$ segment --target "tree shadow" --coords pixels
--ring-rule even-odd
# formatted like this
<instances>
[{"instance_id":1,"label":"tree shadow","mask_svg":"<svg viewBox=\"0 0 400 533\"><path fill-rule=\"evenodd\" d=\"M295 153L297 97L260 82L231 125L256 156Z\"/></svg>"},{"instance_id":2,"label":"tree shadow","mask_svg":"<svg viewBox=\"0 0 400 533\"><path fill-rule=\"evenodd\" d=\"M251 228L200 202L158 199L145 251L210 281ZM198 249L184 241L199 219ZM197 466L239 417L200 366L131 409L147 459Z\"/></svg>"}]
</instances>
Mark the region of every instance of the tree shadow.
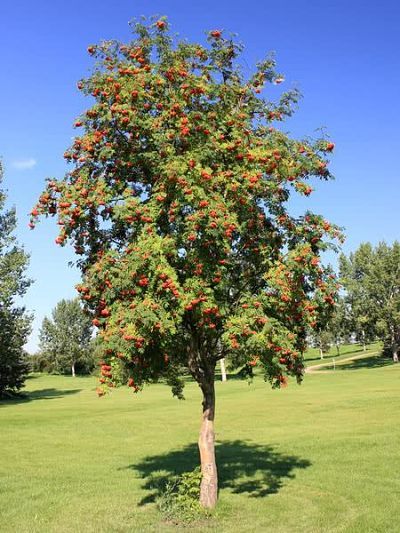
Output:
<instances>
[{"instance_id":1,"label":"tree shadow","mask_svg":"<svg viewBox=\"0 0 400 533\"><path fill-rule=\"evenodd\" d=\"M260 445L248 441L237 440L233 441L221 441L216 444L216 452L219 477L219 489L227 489L236 494L243 493L248 493L250 497L258 498L277 493L284 484L286 480L294 478L296 469L309 467L312 463L305 459L279 453L271 446ZM173 476L192 471L199 463L199 452L196 444L190 444L181 449L154 456L145 457L140 463L130 465L126 467L135 471L145 480L143 488L151 492L139 502L140 506L153 502L164 492L166 484Z\"/></svg>"},{"instance_id":2,"label":"tree shadow","mask_svg":"<svg viewBox=\"0 0 400 533\"><path fill-rule=\"evenodd\" d=\"M393 360L387 358L381 357L374 356L367 358L357 359L345 364L336 366L336 370L346 371L349 370L372 369L377 368L381 368L387 366L398 364L393 362Z\"/></svg>"},{"instance_id":3,"label":"tree shadow","mask_svg":"<svg viewBox=\"0 0 400 533\"><path fill-rule=\"evenodd\" d=\"M13 405L19 403L25 403L36 400L47 400L52 399L59 398L80 392L82 389L61 390L53 388L47 388L39 390L27 392L21 392L5 398L0 400L0 406Z\"/></svg>"}]
</instances>

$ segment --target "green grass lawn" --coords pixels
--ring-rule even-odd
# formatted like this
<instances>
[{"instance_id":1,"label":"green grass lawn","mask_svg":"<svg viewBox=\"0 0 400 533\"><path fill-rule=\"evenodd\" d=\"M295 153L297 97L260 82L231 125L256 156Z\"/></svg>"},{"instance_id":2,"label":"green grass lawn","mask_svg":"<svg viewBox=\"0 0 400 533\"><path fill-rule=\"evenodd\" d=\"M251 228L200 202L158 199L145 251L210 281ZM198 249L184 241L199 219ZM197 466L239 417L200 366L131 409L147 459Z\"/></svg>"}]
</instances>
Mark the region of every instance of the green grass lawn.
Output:
<instances>
[{"instance_id":1,"label":"green grass lawn","mask_svg":"<svg viewBox=\"0 0 400 533\"><path fill-rule=\"evenodd\" d=\"M343 366L340 371L307 375L302 386L291 383L287 389L272 391L259 377L250 385L240 379L217 384L217 449L220 483L220 502L214 516L206 522L189 526L192 531L245 532L398 532L400 507L399 400L400 366L372 357ZM95 378L36 376L28 380L26 390L29 394L26 400L0 403L0 532L102 532L179 531L184 527L164 523L154 502L159 481L172 473L192 470L198 463L196 443L200 419L200 393L195 383L187 383L185 402L174 400L166 386L156 385L137 395L121 388L101 400L95 396Z\"/></svg>"}]
</instances>

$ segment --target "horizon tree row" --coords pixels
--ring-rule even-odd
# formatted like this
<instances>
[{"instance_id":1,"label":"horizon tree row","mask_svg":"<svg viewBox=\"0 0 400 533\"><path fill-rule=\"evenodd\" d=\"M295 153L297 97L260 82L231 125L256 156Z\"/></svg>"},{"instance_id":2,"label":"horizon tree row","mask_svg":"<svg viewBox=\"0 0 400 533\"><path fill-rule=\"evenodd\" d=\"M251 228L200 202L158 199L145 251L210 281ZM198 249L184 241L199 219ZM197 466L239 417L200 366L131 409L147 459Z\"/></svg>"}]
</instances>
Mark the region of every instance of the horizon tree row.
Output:
<instances>
[{"instance_id":1,"label":"horizon tree row","mask_svg":"<svg viewBox=\"0 0 400 533\"><path fill-rule=\"evenodd\" d=\"M375 246L368 242L363 243L353 252L348 255L341 254L339 258L339 270L338 274L342 289L338 296L334 311L326 322L317 326L309 338L311 344L319 348L321 359L334 344L339 355L341 344L351 342L355 340L362 345L365 352L367 344L377 340L381 341L383 345L383 355L392 357L397 363L400 345L400 243L396 241L391 245L381 241Z\"/></svg>"}]
</instances>

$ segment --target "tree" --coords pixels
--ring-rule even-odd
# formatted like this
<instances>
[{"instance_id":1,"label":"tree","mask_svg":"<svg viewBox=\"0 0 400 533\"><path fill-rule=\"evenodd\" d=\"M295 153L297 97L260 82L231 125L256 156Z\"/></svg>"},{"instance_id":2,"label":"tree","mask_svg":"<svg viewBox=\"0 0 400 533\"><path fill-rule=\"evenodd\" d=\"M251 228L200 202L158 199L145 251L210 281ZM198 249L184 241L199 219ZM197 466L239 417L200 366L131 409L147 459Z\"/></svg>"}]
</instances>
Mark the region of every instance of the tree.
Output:
<instances>
[{"instance_id":1,"label":"tree","mask_svg":"<svg viewBox=\"0 0 400 533\"><path fill-rule=\"evenodd\" d=\"M226 367L225 362L225 358L221 358L220 361L221 378L223 382L226 382L227 380Z\"/></svg>"},{"instance_id":2,"label":"tree","mask_svg":"<svg viewBox=\"0 0 400 533\"><path fill-rule=\"evenodd\" d=\"M93 327L90 317L83 311L78 298L71 300L61 300L52 312L52 319L44 318L40 332L40 347L41 357L45 359L50 366L51 371L63 373L71 372L72 376L76 376L76 366L79 365L85 370L91 370L93 367L93 357L91 357L91 352L90 345Z\"/></svg>"},{"instance_id":3,"label":"tree","mask_svg":"<svg viewBox=\"0 0 400 533\"><path fill-rule=\"evenodd\" d=\"M353 253L346 257L343 253L340 258L340 275L347 294L347 299L351 307L351 312L363 343L377 335L389 349L394 361L398 361L398 355L400 344L400 243L396 241L390 246L383 241L374 248L370 243L364 243Z\"/></svg>"},{"instance_id":4,"label":"tree","mask_svg":"<svg viewBox=\"0 0 400 533\"><path fill-rule=\"evenodd\" d=\"M376 323L372 318L373 311L370 307L371 303L361 282L363 276L362 272L364 265L374 260L373 255L373 247L368 243L361 244L355 255L350 255L349 261L344 254L340 257L340 275L342 276L344 285L347 290L345 300L348 312L348 324L353 333L355 333L357 341L361 343L365 352L367 343L373 340L377 336ZM353 276L353 281L350 280Z\"/></svg>"},{"instance_id":5,"label":"tree","mask_svg":"<svg viewBox=\"0 0 400 533\"><path fill-rule=\"evenodd\" d=\"M336 347L337 355L340 355L340 345L349 337L352 332L351 327L352 322L349 320L348 313L348 309L344 297L338 297L334 311L329 319L329 321L326 326L326 339L329 349L332 342Z\"/></svg>"},{"instance_id":6,"label":"tree","mask_svg":"<svg viewBox=\"0 0 400 533\"><path fill-rule=\"evenodd\" d=\"M317 337L316 339L319 350L320 358L324 360L324 354L328 354L330 352L332 340L333 340L332 335L330 331L326 329L320 331L317 333Z\"/></svg>"},{"instance_id":7,"label":"tree","mask_svg":"<svg viewBox=\"0 0 400 533\"><path fill-rule=\"evenodd\" d=\"M217 498L217 474L214 449L215 365L227 355L233 364L244 366L257 360L274 388L287 384L287 374L301 380L303 372L302 354L308 329L316 325L316 317L334 304L336 281L334 275L320 264L319 253L329 245L327 241L340 235L339 229L311 211L296 219L288 211L287 202L292 191L307 196L312 192L308 178L328 179L327 156L335 146L326 140L293 140L274 125L291 115L299 96L296 90L286 92L274 103L260 97L264 85L279 85L284 78L275 71L275 61L270 57L258 64L254 74L247 80L236 63L242 47L218 30L208 33L208 46L172 40L164 17L150 25L135 24L135 39L127 45L111 40L87 49L99 61L92 75L77 85L86 95L94 97L94 104L74 124L84 129L64 155L74 165L63 180L50 180L34 211L32 225L38 215L58 215L61 230L56 243L74 242L84 280L77 288L109 350L102 369L104 384L111 383L122 367L134 392L140 390L143 384L165 377L175 395L182 398L182 373L189 371L203 392L203 414L199 442L202 475L200 504L213 508Z\"/></svg>"},{"instance_id":8,"label":"tree","mask_svg":"<svg viewBox=\"0 0 400 533\"><path fill-rule=\"evenodd\" d=\"M25 273L28 263L28 256L21 247L17 245L14 233L16 226L16 216L15 209L5 210L6 194L0 190L0 398L11 395L19 391L23 386L29 369L23 347L30 332L31 315L27 314L24 307L18 306L15 302L16 298L23 296L30 284L30 280L26 278ZM0 161L0 184L3 176L2 167Z\"/></svg>"}]
</instances>

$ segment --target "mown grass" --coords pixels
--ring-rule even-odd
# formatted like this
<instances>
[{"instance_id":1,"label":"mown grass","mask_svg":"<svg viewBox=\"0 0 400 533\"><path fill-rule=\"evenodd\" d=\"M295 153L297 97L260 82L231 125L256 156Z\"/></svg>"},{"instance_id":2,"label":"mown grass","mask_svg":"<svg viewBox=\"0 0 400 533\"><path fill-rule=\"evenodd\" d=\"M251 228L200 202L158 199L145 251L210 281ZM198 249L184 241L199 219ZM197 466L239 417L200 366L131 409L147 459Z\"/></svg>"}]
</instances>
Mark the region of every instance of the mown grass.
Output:
<instances>
[{"instance_id":1,"label":"mown grass","mask_svg":"<svg viewBox=\"0 0 400 533\"><path fill-rule=\"evenodd\" d=\"M301 388L293 383L286 389L273 392L258 376L251 385L239 379L217 384L217 451L220 480L220 502L212 518L189 526L193 531L244 532L398 532L400 475L398 446L400 434L398 409L400 366L372 357L357 368L357 360L336 372L307 375ZM198 461L196 444L199 422L201 397L196 383L187 383L185 401L174 400L166 386L155 385L136 396L123 388L100 400L95 396L95 378L35 376L27 381L27 399L0 403L0 532L100 532L181 531L185 525L165 523L154 502L164 481L172 474L194 469Z\"/></svg>"}]
</instances>

